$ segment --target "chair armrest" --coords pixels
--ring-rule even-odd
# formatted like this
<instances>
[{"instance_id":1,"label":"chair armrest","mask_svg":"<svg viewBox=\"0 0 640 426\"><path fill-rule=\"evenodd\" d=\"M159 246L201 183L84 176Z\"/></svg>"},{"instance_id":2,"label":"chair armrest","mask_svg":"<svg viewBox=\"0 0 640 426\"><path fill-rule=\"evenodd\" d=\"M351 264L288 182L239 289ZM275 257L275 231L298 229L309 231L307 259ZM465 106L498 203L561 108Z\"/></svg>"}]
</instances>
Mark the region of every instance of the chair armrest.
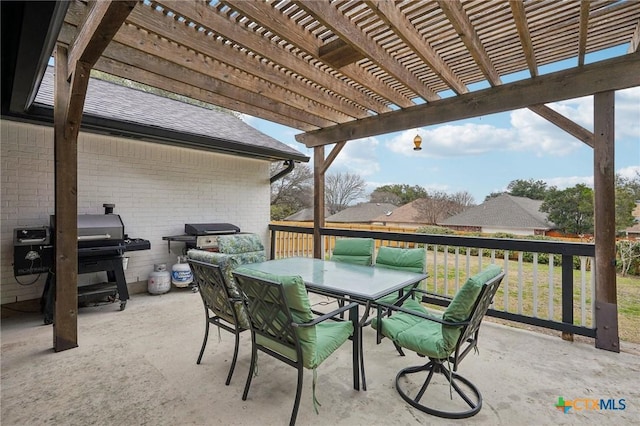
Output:
<instances>
[{"instance_id":1,"label":"chair armrest","mask_svg":"<svg viewBox=\"0 0 640 426\"><path fill-rule=\"evenodd\" d=\"M379 303L378 306L379 306L378 311L381 311L380 307L383 307L390 311L396 311L401 312L421 318L427 320L439 323L444 325L451 326L462 326L467 325L471 322L468 321L454 322L442 320L442 319L425 314L404 308L405 307L384 303Z\"/></svg>"},{"instance_id":2,"label":"chair armrest","mask_svg":"<svg viewBox=\"0 0 640 426\"><path fill-rule=\"evenodd\" d=\"M306 327L313 326L328 319L330 319L341 313L351 309L358 306L358 304L354 302L339 308L331 312L324 314L313 319L312 321L304 323L293 323L293 327Z\"/></svg>"}]
</instances>

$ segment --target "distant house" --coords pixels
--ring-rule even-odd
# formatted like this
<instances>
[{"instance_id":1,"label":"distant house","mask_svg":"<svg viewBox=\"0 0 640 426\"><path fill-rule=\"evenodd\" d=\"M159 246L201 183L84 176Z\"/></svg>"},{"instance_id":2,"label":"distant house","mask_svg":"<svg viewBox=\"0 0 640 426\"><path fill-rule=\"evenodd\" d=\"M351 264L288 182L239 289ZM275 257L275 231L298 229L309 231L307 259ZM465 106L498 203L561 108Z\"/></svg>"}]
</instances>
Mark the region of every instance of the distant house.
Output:
<instances>
[{"instance_id":1,"label":"distant house","mask_svg":"<svg viewBox=\"0 0 640 426\"><path fill-rule=\"evenodd\" d=\"M345 223L370 223L374 221L374 219L382 215L390 214L397 208L395 205L388 203L362 203L355 206L349 207L333 215L326 218L326 222Z\"/></svg>"},{"instance_id":2,"label":"distant house","mask_svg":"<svg viewBox=\"0 0 640 426\"><path fill-rule=\"evenodd\" d=\"M438 224L458 231L492 233L509 233L517 235L545 235L548 231L555 229L555 225L548 221L546 213L539 211L543 201L520 197L507 194L503 194L492 198L477 206L472 207L465 211L440 222Z\"/></svg>"},{"instance_id":3,"label":"distant house","mask_svg":"<svg viewBox=\"0 0 640 426\"><path fill-rule=\"evenodd\" d=\"M314 219L314 207L310 207L301 210L291 215L284 218L283 221L302 222L312 222ZM325 207L325 217L328 216L329 212Z\"/></svg>"},{"instance_id":4,"label":"distant house","mask_svg":"<svg viewBox=\"0 0 640 426\"><path fill-rule=\"evenodd\" d=\"M419 199L398 207L394 210L383 214L373 219L372 222L376 224L385 225L391 225L406 228L417 228L423 226L432 224L423 212L419 207L420 199Z\"/></svg>"}]
</instances>

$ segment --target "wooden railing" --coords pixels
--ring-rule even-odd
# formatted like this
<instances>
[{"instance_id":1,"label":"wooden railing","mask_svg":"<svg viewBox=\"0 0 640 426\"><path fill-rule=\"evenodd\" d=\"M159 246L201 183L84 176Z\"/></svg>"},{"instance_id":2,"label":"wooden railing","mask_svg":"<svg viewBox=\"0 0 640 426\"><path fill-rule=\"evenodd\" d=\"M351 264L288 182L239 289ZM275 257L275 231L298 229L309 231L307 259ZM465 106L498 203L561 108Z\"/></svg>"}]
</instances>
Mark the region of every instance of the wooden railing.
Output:
<instances>
[{"instance_id":1,"label":"wooden railing","mask_svg":"<svg viewBox=\"0 0 640 426\"><path fill-rule=\"evenodd\" d=\"M323 257L329 260L336 238L361 237L376 239L376 247L383 245L406 247L425 246L427 251L427 270L429 277L422 285L430 292L440 295L453 296L466 279L490 263L499 264L504 270L506 275L488 315L499 318L560 331L565 339L572 339L573 334L595 337L595 276L593 272L595 248L591 243L572 243L544 240L526 240L440 235L418 234L414 232L396 232L376 230L321 228ZM270 224L271 259L296 256L313 257L313 229L309 226L293 226ZM425 302L438 303L436 299L427 298Z\"/></svg>"}]
</instances>

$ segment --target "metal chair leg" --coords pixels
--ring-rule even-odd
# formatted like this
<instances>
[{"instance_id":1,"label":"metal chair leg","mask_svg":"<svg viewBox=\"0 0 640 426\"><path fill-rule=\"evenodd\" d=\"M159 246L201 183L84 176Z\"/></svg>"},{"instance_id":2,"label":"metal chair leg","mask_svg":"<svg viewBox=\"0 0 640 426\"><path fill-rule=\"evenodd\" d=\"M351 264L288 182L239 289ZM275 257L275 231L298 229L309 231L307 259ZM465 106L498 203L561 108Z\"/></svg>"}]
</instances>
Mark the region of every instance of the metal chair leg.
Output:
<instances>
[{"instance_id":1,"label":"metal chair leg","mask_svg":"<svg viewBox=\"0 0 640 426\"><path fill-rule=\"evenodd\" d=\"M230 368L225 384L229 386L235 367L235 366L237 359L238 354L239 346L240 331L236 330L235 335L235 343L234 352L231 365Z\"/></svg>"},{"instance_id":2,"label":"metal chair leg","mask_svg":"<svg viewBox=\"0 0 640 426\"><path fill-rule=\"evenodd\" d=\"M197 364L200 364L208 339L210 322L209 321L209 317L208 310L205 305L205 311L206 325L203 342L197 361Z\"/></svg>"},{"instance_id":3,"label":"metal chair leg","mask_svg":"<svg viewBox=\"0 0 640 426\"><path fill-rule=\"evenodd\" d=\"M290 422L290 426L294 426L295 425L301 397L303 381L303 377L304 369L302 365L298 365L298 376L296 393L295 400L291 417Z\"/></svg>"},{"instance_id":4,"label":"metal chair leg","mask_svg":"<svg viewBox=\"0 0 640 426\"><path fill-rule=\"evenodd\" d=\"M247 379L242 397L242 400L246 400L254 372L255 364L257 361L257 350L255 344L255 337L251 337L254 341L252 343L252 353L249 371Z\"/></svg>"}]
</instances>

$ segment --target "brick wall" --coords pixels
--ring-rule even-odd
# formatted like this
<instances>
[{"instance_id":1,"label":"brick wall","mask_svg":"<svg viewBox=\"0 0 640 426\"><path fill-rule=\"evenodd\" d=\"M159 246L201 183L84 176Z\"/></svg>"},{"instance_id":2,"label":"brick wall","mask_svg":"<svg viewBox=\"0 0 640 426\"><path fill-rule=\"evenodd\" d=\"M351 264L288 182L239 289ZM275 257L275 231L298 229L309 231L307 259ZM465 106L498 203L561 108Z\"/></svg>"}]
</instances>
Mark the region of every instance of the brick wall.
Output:
<instances>
[{"instance_id":1,"label":"brick wall","mask_svg":"<svg viewBox=\"0 0 640 426\"><path fill-rule=\"evenodd\" d=\"M127 235L151 240L151 250L128 252L127 282L146 281L155 263L167 263L169 268L176 260L176 254L169 252L161 236L183 234L185 223L228 222L239 226L242 231L259 233L266 245L270 203L269 162L108 136L81 133L78 142L78 214L100 214L104 212L103 203L115 203L114 213L121 215ZM54 214L54 189L53 128L1 120L1 203L0 292L2 304L39 298L46 280L43 275L34 285L20 286L13 277L13 229L17 227L49 225L49 215ZM103 273L79 275L79 283L104 281ZM32 281L35 276L17 277L24 282ZM176 242L175 247L180 251L184 245Z\"/></svg>"}]
</instances>

